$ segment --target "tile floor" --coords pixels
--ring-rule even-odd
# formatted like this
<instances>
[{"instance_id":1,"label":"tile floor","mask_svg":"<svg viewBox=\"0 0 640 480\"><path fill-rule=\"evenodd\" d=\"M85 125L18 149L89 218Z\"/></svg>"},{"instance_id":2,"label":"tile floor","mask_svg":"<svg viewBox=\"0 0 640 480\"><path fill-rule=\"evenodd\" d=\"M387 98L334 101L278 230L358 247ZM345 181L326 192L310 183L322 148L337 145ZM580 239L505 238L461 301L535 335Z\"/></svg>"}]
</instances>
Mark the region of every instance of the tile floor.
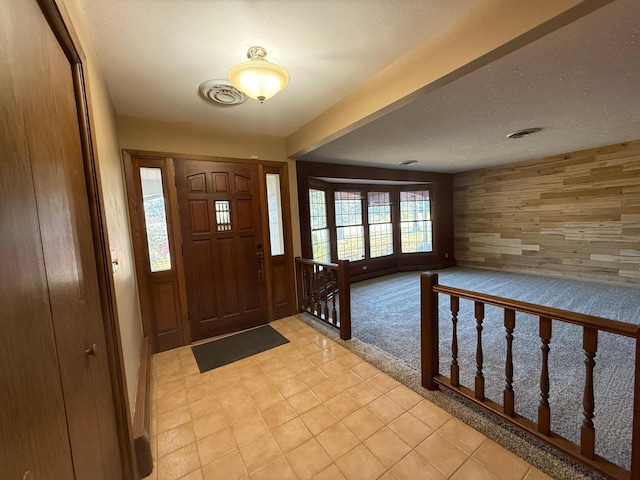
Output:
<instances>
[{"instance_id":1,"label":"tile floor","mask_svg":"<svg viewBox=\"0 0 640 480\"><path fill-rule=\"evenodd\" d=\"M471 479L538 480L550 478L541 472L298 319L290 317L270 324L289 339L290 343L200 375L189 346L154 355L152 362L152 395L151 442L155 461L150 480L258 480L269 479L364 480Z\"/></svg>"}]
</instances>

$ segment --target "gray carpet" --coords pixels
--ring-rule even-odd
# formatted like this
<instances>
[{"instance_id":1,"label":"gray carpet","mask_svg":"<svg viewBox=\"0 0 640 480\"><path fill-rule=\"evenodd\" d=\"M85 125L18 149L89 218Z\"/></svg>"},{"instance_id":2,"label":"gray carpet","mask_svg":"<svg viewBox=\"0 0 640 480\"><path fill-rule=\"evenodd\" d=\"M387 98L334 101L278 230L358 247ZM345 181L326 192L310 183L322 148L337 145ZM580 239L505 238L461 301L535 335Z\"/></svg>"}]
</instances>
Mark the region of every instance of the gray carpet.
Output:
<instances>
[{"instance_id":1,"label":"gray carpet","mask_svg":"<svg viewBox=\"0 0 640 480\"><path fill-rule=\"evenodd\" d=\"M453 268L438 272L441 284L633 323L640 323L640 290L634 287L607 285L581 281L470 269ZM419 273L412 272L391 275L352 284L351 296L353 337L382 350L416 371L420 370ZM595 372L596 415L594 419L597 434L596 449L598 454L626 468L630 462L634 346L632 340L600 333ZM552 430L578 444L582 417L582 394L584 386L584 354L582 350L582 333L581 328L554 321L550 357ZM537 318L519 313L516 317L514 337L514 389L516 393L516 411L532 420L536 419L539 396L539 383L541 356ZM487 306L483 325L484 369L487 397L500 402L504 385L504 368L506 344L501 310ZM475 351L476 333L472 302L461 301L458 325L459 356L461 383L472 388L475 372ZM450 363L451 321L448 296L440 295L440 371L448 376Z\"/></svg>"}]
</instances>

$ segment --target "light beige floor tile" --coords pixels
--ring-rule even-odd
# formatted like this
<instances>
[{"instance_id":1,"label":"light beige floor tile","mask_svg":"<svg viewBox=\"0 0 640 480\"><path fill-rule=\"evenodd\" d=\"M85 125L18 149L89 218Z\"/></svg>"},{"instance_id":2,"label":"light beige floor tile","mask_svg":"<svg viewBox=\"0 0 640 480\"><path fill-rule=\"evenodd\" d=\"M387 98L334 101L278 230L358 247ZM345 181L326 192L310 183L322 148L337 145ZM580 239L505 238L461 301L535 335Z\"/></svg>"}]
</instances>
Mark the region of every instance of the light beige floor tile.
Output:
<instances>
[{"instance_id":1,"label":"light beige floor tile","mask_svg":"<svg viewBox=\"0 0 640 480\"><path fill-rule=\"evenodd\" d=\"M351 352L345 348L336 344L337 345L333 345L326 350L328 354L329 354L334 358L336 359L342 356L349 354Z\"/></svg>"},{"instance_id":2,"label":"light beige floor tile","mask_svg":"<svg viewBox=\"0 0 640 480\"><path fill-rule=\"evenodd\" d=\"M330 378L309 388L322 402L325 402L344 391L342 387L341 387Z\"/></svg>"},{"instance_id":3,"label":"light beige floor tile","mask_svg":"<svg viewBox=\"0 0 640 480\"><path fill-rule=\"evenodd\" d=\"M297 377L293 377L288 379L274 383L282 395L287 398L309 388Z\"/></svg>"},{"instance_id":4,"label":"light beige floor tile","mask_svg":"<svg viewBox=\"0 0 640 480\"><path fill-rule=\"evenodd\" d=\"M539 470L533 467L531 467L525 477L525 480L551 480L553 479Z\"/></svg>"},{"instance_id":5,"label":"light beige floor tile","mask_svg":"<svg viewBox=\"0 0 640 480\"><path fill-rule=\"evenodd\" d=\"M335 464L331 464L331 465L314 476L312 480L347 480L342 473Z\"/></svg>"},{"instance_id":6,"label":"light beige floor tile","mask_svg":"<svg viewBox=\"0 0 640 480\"><path fill-rule=\"evenodd\" d=\"M389 428L401 438L410 446L414 448L418 445L433 433L433 430L415 417L407 412L388 424Z\"/></svg>"},{"instance_id":7,"label":"light beige floor tile","mask_svg":"<svg viewBox=\"0 0 640 480\"><path fill-rule=\"evenodd\" d=\"M254 363L250 363L239 367L236 363L236 370L239 376L243 380L245 380L263 375L264 373L260 366Z\"/></svg>"},{"instance_id":8,"label":"light beige floor tile","mask_svg":"<svg viewBox=\"0 0 640 480\"><path fill-rule=\"evenodd\" d=\"M386 468L389 468L410 452L411 448L400 438L392 431L389 428L385 427L365 440L364 444Z\"/></svg>"},{"instance_id":9,"label":"light beige floor tile","mask_svg":"<svg viewBox=\"0 0 640 480\"><path fill-rule=\"evenodd\" d=\"M225 428L221 430L201 439L197 439L197 447L201 465L205 465L223 456L231 451L236 449L237 447L236 441L230 428Z\"/></svg>"},{"instance_id":10,"label":"light beige floor tile","mask_svg":"<svg viewBox=\"0 0 640 480\"><path fill-rule=\"evenodd\" d=\"M274 429L273 428L272 433L283 452L287 452L297 447L311 438L312 438L312 434L299 418L295 418Z\"/></svg>"},{"instance_id":11,"label":"light beige floor tile","mask_svg":"<svg viewBox=\"0 0 640 480\"><path fill-rule=\"evenodd\" d=\"M247 392L242 383L237 383L239 384L232 385L222 390L218 389L218 397L220 402L223 406L227 406L239 403L248 400L250 397L249 393Z\"/></svg>"},{"instance_id":12,"label":"light beige floor tile","mask_svg":"<svg viewBox=\"0 0 640 480\"><path fill-rule=\"evenodd\" d=\"M398 404L407 410L413 407L419 403L424 400L424 398L412 390L407 387L403 385L399 385L387 393L387 396L393 400Z\"/></svg>"},{"instance_id":13,"label":"light beige floor tile","mask_svg":"<svg viewBox=\"0 0 640 480\"><path fill-rule=\"evenodd\" d=\"M442 436L436 432L419 445L415 450L447 477L451 476L469 457L465 453Z\"/></svg>"},{"instance_id":14,"label":"light beige floor tile","mask_svg":"<svg viewBox=\"0 0 640 480\"><path fill-rule=\"evenodd\" d=\"M190 403L189 406L191 413L192 418L194 419L213 412L223 407L217 397L204 397Z\"/></svg>"},{"instance_id":15,"label":"light beige floor tile","mask_svg":"<svg viewBox=\"0 0 640 480\"><path fill-rule=\"evenodd\" d=\"M203 476L202 471L200 468L180 478L180 480L203 480Z\"/></svg>"},{"instance_id":16,"label":"light beige floor tile","mask_svg":"<svg viewBox=\"0 0 640 480\"><path fill-rule=\"evenodd\" d=\"M162 457L170 453L186 446L196 441L193 425L189 422L161 433L157 437L156 441L157 457Z\"/></svg>"},{"instance_id":17,"label":"light beige floor tile","mask_svg":"<svg viewBox=\"0 0 640 480\"><path fill-rule=\"evenodd\" d=\"M386 393L400 385L399 382L388 375L384 373L380 373L371 377L366 380L369 384L381 391L381 392Z\"/></svg>"},{"instance_id":18,"label":"light beige floor tile","mask_svg":"<svg viewBox=\"0 0 640 480\"><path fill-rule=\"evenodd\" d=\"M156 399L160 400L159 399L167 395L171 395L181 390L185 390L185 380L181 378L175 380L156 387Z\"/></svg>"},{"instance_id":19,"label":"light beige floor tile","mask_svg":"<svg viewBox=\"0 0 640 480\"><path fill-rule=\"evenodd\" d=\"M390 472L396 480L414 480L418 479L423 480L444 480L446 477L441 474L437 469L416 452L412 451L389 470ZM467 480L478 480L472 476L465 479Z\"/></svg>"},{"instance_id":20,"label":"light beige floor tile","mask_svg":"<svg viewBox=\"0 0 640 480\"><path fill-rule=\"evenodd\" d=\"M188 402L187 392L185 388L182 388L169 395L157 399L156 404L156 413L164 413L173 410L178 407L187 404Z\"/></svg>"},{"instance_id":21,"label":"light beige floor tile","mask_svg":"<svg viewBox=\"0 0 640 480\"><path fill-rule=\"evenodd\" d=\"M335 463L336 465L348 480L365 480L376 479L386 470L384 466L364 445L360 444L340 458Z\"/></svg>"},{"instance_id":22,"label":"light beige floor tile","mask_svg":"<svg viewBox=\"0 0 640 480\"><path fill-rule=\"evenodd\" d=\"M230 426L230 422L224 410L225 409L219 409L207 414L206 414L197 418L192 421L195 437L197 439L203 438L214 433Z\"/></svg>"},{"instance_id":23,"label":"light beige floor tile","mask_svg":"<svg viewBox=\"0 0 640 480\"><path fill-rule=\"evenodd\" d=\"M380 397L382 394L381 392L367 383L366 382L362 382L348 389L347 391L361 406L365 406L372 401Z\"/></svg>"},{"instance_id":24,"label":"light beige floor tile","mask_svg":"<svg viewBox=\"0 0 640 480\"><path fill-rule=\"evenodd\" d=\"M241 381L242 384L250 395L254 395L264 389L269 387L273 385L273 383L269 377L265 375L261 375Z\"/></svg>"},{"instance_id":25,"label":"light beige floor tile","mask_svg":"<svg viewBox=\"0 0 640 480\"><path fill-rule=\"evenodd\" d=\"M273 385L266 388L255 394L251 397L259 411L262 411L272 406L280 401L284 400L284 398L276 387Z\"/></svg>"},{"instance_id":26,"label":"light beige floor tile","mask_svg":"<svg viewBox=\"0 0 640 480\"><path fill-rule=\"evenodd\" d=\"M304 358L296 361L287 366L298 375L301 373L317 367Z\"/></svg>"},{"instance_id":27,"label":"light beige floor tile","mask_svg":"<svg viewBox=\"0 0 640 480\"><path fill-rule=\"evenodd\" d=\"M238 447L248 473L250 474L276 460L283 457L281 451L271 433L267 433L254 439L255 440Z\"/></svg>"},{"instance_id":28,"label":"light beige floor tile","mask_svg":"<svg viewBox=\"0 0 640 480\"><path fill-rule=\"evenodd\" d=\"M361 441L363 441L384 426L379 420L365 409L364 408L360 408L342 420L343 422L356 437Z\"/></svg>"},{"instance_id":29,"label":"light beige floor tile","mask_svg":"<svg viewBox=\"0 0 640 480\"><path fill-rule=\"evenodd\" d=\"M427 400L422 400L422 401L410 409L409 412L419 419L424 423L434 429L438 429L448 421L452 416Z\"/></svg>"},{"instance_id":30,"label":"light beige floor tile","mask_svg":"<svg viewBox=\"0 0 640 480\"><path fill-rule=\"evenodd\" d=\"M238 445L241 446L251 441L256 437L267 433L268 429L262 418L259 414L255 414L233 423L232 422L231 429Z\"/></svg>"},{"instance_id":31,"label":"light beige floor tile","mask_svg":"<svg viewBox=\"0 0 640 480\"><path fill-rule=\"evenodd\" d=\"M365 380L374 376L382 372L378 369L367 362L362 362L350 368L352 372L359 376L361 378Z\"/></svg>"},{"instance_id":32,"label":"light beige floor tile","mask_svg":"<svg viewBox=\"0 0 640 480\"><path fill-rule=\"evenodd\" d=\"M302 420L313 435L316 435L337 422L338 422L338 418L323 404L321 404L300 415L301 420Z\"/></svg>"},{"instance_id":33,"label":"light beige floor tile","mask_svg":"<svg viewBox=\"0 0 640 480\"><path fill-rule=\"evenodd\" d=\"M315 438L310 439L286 454L287 459L291 467L300 480L305 480L309 479L323 470L332 463L330 458Z\"/></svg>"},{"instance_id":34,"label":"light beige floor tile","mask_svg":"<svg viewBox=\"0 0 640 480\"><path fill-rule=\"evenodd\" d=\"M247 473L240 455L238 451L235 450L220 458L215 461L203 466L202 469L204 480L240 480L247 477Z\"/></svg>"},{"instance_id":35,"label":"light beige floor tile","mask_svg":"<svg viewBox=\"0 0 640 480\"><path fill-rule=\"evenodd\" d=\"M265 373L270 378L272 382L279 382L296 376L296 372L285 366L274 371Z\"/></svg>"},{"instance_id":36,"label":"light beige floor tile","mask_svg":"<svg viewBox=\"0 0 640 480\"><path fill-rule=\"evenodd\" d=\"M187 397L190 403L191 402L207 397L211 398L217 396L216 390L212 382L208 381L187 387Z\"/></svg>"},{"instance_id":37,"label":"light beige floor tile","mask_svg":"<svg viewBox=\"0 0 640 480\"><path fill-rule=\"evenodd\" d=\"M405 413L405 409L401 407L392 400L385 396L381 396L364 407L384 424L388 424L389 423L404 413Z\"/></svg>"},{"instance_id":38,"label":"light beige floor tile","mask_svg":"<svg viewBox=\"0 0 640 480\"><path fill-rule=\"evenodd\" d=\"M479 463L471 458L458 469L451 478L453 480L465 480L469 479L480 480L500 480Z\"/></svg>"},{"instance_id":39,"label":"light beige floor tile","mask_svg":"<svg viewBox=\"0 0 640 480\"><path fill-rule=\"evenodd\" d=\"M331 360L321 365L319 368L321 371L330 377L332 377L338 374L347 370L347 367L340 363L331 356Z\"/></svg>"},{"instance_id":40,"label":"light beige floor tile","mask_svg":"<svg viewBox=\"0 0 640 480\"><path fill-rule=\"evenodd\" d=\"M234 404L228 406L223 409L227 415L230 422L234 423L243 419L250 416L259 414L259 412L255 405L251 399L247 399L247 400Z\"/></svg>"},{"instance_id":41,"label":"light beige floor tile","mask_svg":"<svg viewBox=\"0 0 640 480\"><path fill-rule=\"evenodd\" d=\"M273 357L268 359L263 360L258 363L262 370L267 374L275 371L281 368L286 367L286 364L280 359L276 357Z\"/></svg>"},{"instance_id":42,"label":"light beige floor tile","mask_svg":"<svg viewBox=\"0 0 640 480\"><path fill-rule=\"evenodd\" d=\"M309 390L304 390L288 398L287 400L295 412L299 415L311 409L320 404L320 400Z\"/></svg>"},{"instance_id":43,"label":"light beige floor tile","mask_svg":"<svg viewBox=\"0 0 640 480\"><path fill-rule=\"evenodd\" d=\"M157 433L159 434L170 429L191 421L191 415L189 405L185 404L172 410L158 414L156 422Z\"/></svg>"},{"instance_id":44,"label":"light beige floor tile","mask_svg":"<svg viewBox=\"0 0 640 480\"><path fill-rule=\"evenodd\" d=\"M283 424L297 416L287 401L283 399L268 408L264 409L261 413L263 419L268 428L272 429Z\"/></svg>"},{"instance_id":45,"label":"light beige floor tile","mask_svg":"<svg viewBox=\"0 0 640 480\"><path fill-rule=\"evenodd\" d=\"M452 418L441 427L437 431L455 445L467 454L470 455L485 441L486 437L459 420Z\"/></svg>"},{"instance_id":46,"label":"light beige floor tile","mask_svg":"<svg viewBox=\"0 0 640 480\"><path fill-rule=\"evenodd\" d=\"M348 368L350 368L354 367L359 364L362 363L362 359L356 355L352 353L348 353L348 354L342 356L338 358L337 359L338 362L342 364Z\"/></svg>"},{"instance_id":47,"label":"light beige floor tile","mask_svg":"<svg viewBox=\"0 0 640 480\"><path fill-rule=\"evenodd\" d=\"M328 379L328 376L318 369L319 368L314 367L314 368L304 371L296 376L305 383L309 388Z\"/></svg>"},{"instance_id":48,"label":"light beige floor tile","mask_svg":"<svg viewBox=\"0 0 640 480\"><path fill-rule=\"evenodd\" d=\"M502 480L522 480L529 469L530 465L518 457L492 441L487 440L473 453L473 458L481 464L488 470Z\"/></svg>"},{"instance_id":49,"label":"light beige floor tile","mask_svg":"<svg viewBox=\"0 0 640 480\"><path fill-rule=\"evenodd\" d=\"M318 367L319 367L333 360L334 360L331 356L322 351L310 355L306 357L308 361L309 361Z\"/></svg>"},{"instance_id":50,"label":"light beige floor tile","mask_svg":"<svg viewBox=\"0 0 640 480\"><path fill-rule=\"evenodd\" d=\"M187 388L195 386L200 384L207 383L212 384L211 378L208 373L203 374L199 373L188 375L184 377L184 383Z\"/></svg>"},{"instance_id":51,"label":"light beige floor tile","mask_svg":"<svg viewBox=\"0 0 640 480\"><path fill-rule=\"evenodd\" d=\"M345 392L343 392L332 398L324 403L339 419L343 419L360 408L360 406L350 395Z\"/></svg>"},{"instance_id":52,"label":"light beige floor tile","mask_svg":"<svg viewBox=\"0 0 640 480\"><path fill-rule=\"evenodd\" d=\"M286 459L283 456L256 471L250 475L250 480L297 480L297 478Z\"/></svg>"},{"instance_id":53,"label":"light beige floor tile","mask_svg":"<svg viewBox=\"0 0 640 480\"><path fill-rule=\"evenodd\" d=\"M360 377L355 374L350 370L346 370L332 377L333 381L335 382L345 390L346 390L362 382L363 381Z\"/></svg>"},{"instance_id":54,"label":"light beige floor tile","mask_svg":"<svg viewBox=\"0 0 640 480\"><path fill-rule=\"evenodd\" d=\"M342 422L338 422L317 435L316 438L328 454L334 461L358 445L359 441Z\"/></svg>"},{"instance_id":55,"label":"light beige floor tile","mask_svg":"<svg viewBox=\"0 0 640 480\"><path fill-rule=\"evenodd\" d=\"M195 361L192 362L188 364L183 364L181 369L182 371L182 376L184 377L200 373L199 367Z\"/></svg>"},{"instance_id":56,"label":"light beige floor tile","mask_svg":"<svg viewBox=\"0 0 640 480\"><path fill-rule=\"evenodd\" d=\"M157 463L158 473L158 480L176 480L199 468L200 464L196 444L194 443L173 452L163 457L159 458Z\"/></svg>"}]
</instances>

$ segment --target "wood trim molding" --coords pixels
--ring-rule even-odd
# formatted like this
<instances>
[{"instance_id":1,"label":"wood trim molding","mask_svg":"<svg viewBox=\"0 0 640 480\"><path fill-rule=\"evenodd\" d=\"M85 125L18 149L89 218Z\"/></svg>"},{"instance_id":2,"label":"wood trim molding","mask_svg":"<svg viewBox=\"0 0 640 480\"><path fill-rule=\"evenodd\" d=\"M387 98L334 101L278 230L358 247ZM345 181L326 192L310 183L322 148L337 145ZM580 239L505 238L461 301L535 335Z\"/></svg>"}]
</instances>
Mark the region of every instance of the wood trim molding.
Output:
<instances>
[{"instance_id":1,"label":"wood trim molding","mask_svg":"<svg viewBox=\"0 0 640 480\"><path fill-rule=\"evenodd\" d=\"M150 387L151 381L151 345L149 337L144 337L141 342L140 355L140 359L134 416L133 423L133 432L136 458L137 462L137 470L139 478L143 478L149 475L153 469L153 460L150 439L150 417L151 391Z\"/></svg>"}]
</instances>

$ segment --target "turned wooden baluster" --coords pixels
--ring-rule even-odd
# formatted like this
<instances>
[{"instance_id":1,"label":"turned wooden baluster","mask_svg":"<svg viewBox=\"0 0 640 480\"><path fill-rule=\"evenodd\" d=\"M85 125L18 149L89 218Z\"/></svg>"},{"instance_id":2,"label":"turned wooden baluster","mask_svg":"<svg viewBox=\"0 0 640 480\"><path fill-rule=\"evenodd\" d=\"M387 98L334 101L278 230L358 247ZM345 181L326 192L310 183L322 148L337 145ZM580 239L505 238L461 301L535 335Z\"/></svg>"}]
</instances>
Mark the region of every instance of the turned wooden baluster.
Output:
<instances>
[{"instance_id":1,"label":"turned wooden baluster","mask_svg":"<svg viewBox=\"0 0 640 480\"><path fill-rule=\"evenodd\" d=\"M303 263L302 267L303 283L303 306L305 311L310 311L310 284L311 284L309 271L312 267Z\"/></svg>"},{"instance_id":2,"label":"turned wooden baluster","mask_svg":"<svg viewBox=\"0 0 640 480\"><path fill-rule=\"evenodd\" d=\"M594 328L584 327L583 334L583 347L585 354L585 358L584 362L586 367L585 374L585 385L583 399L584 417L581 429L581 455L593 460L595 451L595 431L593 421L595 404L594 399L593 374L595 365L595 359L597 348L598 331Z\"/></svg>"},{"instance_id":3,"label":"turned wooden baluster","mask_svg":"<svg viewBox=\"0 0 640 480\"><path fill-rule=\"evenodd\" d=\"M511 309L505 309L504 314L504 324L506 331L507 349L506 353L505 376L506 383L503 397L504 413L510 416L514 416L514 402L513 379L513 361L512 356L513 334L515 327L515 311Z\"/></svg>"},{"instance_id":4,"label":"turned wooden baluster","mask_svg":"<svg viewBox=\"0 0 640 480\"><path fill-rule=\"evenodd\" d=\"M331 269L331 280L332 302L332 323L337 326L338 324L338 318L336 304L337 289L336 288L337 284L336 271Z\"/></svg>"},{"instance_id":5,"label":"turned wooden baluster","mask_svg":"<svg viewBox=\"0 0 640 480\"><path fill-rule=\"evenodd\" d=\"M323 292L322 299L324 306L324 321L330 323L332 322L329 316L329 285L330 287L329 278L329 271L326 267L323 271Z\"/></svg>"},{"instance_id":6,"label":"turned wooden baluster","mask_svg":"<svg viewBox=\"0 0 640 480\"><path fill-rule=\"evenodd\" d=\"M459 297L451 296L450 301L452 317L452 347L451 345L452 353L452 360L450 372L451 382L452 385L458 387L459 385L459 375L458 352L457 324L458 320L459 304Z\"/></svg>"},{"instance_id":7,"label":"turned wooden baluster","mask_svg":"<svg viewBox=\"0 0 640 480\"><path fill-rule=\"evenodd\" d=\"M319 285L320 285L320 267L316 265L314 267L313 282L313 286L314 312L317 317L321 318L322 309L321 308Z\"/></svg>"},{"instance_id":8,"label":"turned wooden baluster","mask_svg":"<svg viewBox=\"0 0 640 480\"><path fill-rule=\"evenodd\" d=\"M483 368L482 332L482 325L484 317L484 304L477 301L475 303L475 316L477 324L477 341L476 358L477 370L475 378L475 398L479 400L484 400L485 396L485 381L482 370Z\"/></svg>"},{"instance_id":9,"label":"turned wooden baluster","mask_svg":"<svg viewBox=\"0 0 640 480\"><path fill-rule=\"evenodd\" d=\"M549 345L552 333L552 323L551 318L541 316L539 323L539 333L542 343L541 349L542 351L542 365L540 381L540 404L538 410L538 431L546 435L550 435L550 408L548 400L549 396L549 379L548 360L550 348Z\"/></svg>"}]
</instances>

